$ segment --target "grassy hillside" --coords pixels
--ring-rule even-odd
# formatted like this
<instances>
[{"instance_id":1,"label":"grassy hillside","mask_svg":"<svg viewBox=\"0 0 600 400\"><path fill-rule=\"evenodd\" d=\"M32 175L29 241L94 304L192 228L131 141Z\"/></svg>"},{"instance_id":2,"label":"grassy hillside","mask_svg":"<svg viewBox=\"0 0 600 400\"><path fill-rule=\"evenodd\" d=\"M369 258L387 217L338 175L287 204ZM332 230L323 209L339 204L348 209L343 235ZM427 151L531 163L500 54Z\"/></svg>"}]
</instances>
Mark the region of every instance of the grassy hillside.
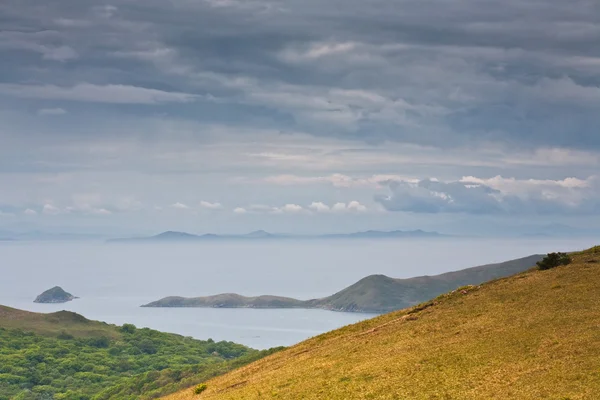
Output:
<instances>
[{"instance_id":1,"label":"grassy hillside","mask_svg":"<svg viewBox=\"0 0 600 400\"><path fill-rule=\"evenodd\" d=\"M171 296L148 304L143 307L214 307L237 308L319 308L337 311L383 313L400 309L414 305L461 286L469 284L478 284L496 278L508 276L525 270L529 268L542 258L541 254L495 264L490 264L432 276L426 276L404 279L396 279L381 275L372 275L362 279L354 284L328 297L304 301L285 297L269 296L247 297L236 294L221 294L212 296L189 298Z\"/></svg>"},{"instance_id":2,"label":"grassy hillside","mask_svg":"<svg viewBox=\"0 0 600 400\"><path fill-rule=\"evenodd\" d=\"M600 246L574 255L572 264L544 271L533 270L480 285L461 288L415 307L391 313L318 336L264 359L207 382L207 389L197 397L190 388L165 398L169 400L204 399L345 399L596 399L600 390Z\"/></svg>"},{"instance_id":3,"label":"grassy hillside","mask_svg":"<svg viewBox=\"0 0 600 400\"><path fill-rule=\"evenodd\" d=\"M423 276L405 279L396 279L381 275L372 275L331 296L315 301L317 307L339 311L355 311L385 313L415 305L449 291L468 284L478 284L497 278L509 276L528 269L541 259L542 255L534 255L526 257L495 264L490 264L432 276Z\"/></svg>"},{"instance_id":4,"label":"grassy hillside","mask_svg":"<svg viewBox=\"0 0 600 400\"><path fill-rule=\"evenodd\" d=\"M46 336L52 336L57 337L64 331L77 338L84 338L104 336L113 339L119 338L121 334L114 326L101 322L89 320L78 314L67 311L61 311L47 314L30 312L16 309L0 305L0 328L9 329L18 329Z\"/></svg>"},{"instance_id":5,"label":"grassy hillside","mask_svg":"<svg viewBox=\"0 0 600 400\"><path fill-rule=\"evenodd\" d=\"M226 372L256 360L272 352L267 351L261 352L230 342L201 341L178 335L160 332L145 328L139 329L129 324L119 327L100 322L91 321L75 313L65 311L49 314L33 313L0 306L0 400L110 400L133 400L155 398Z\"/></svg>"}]
</instances>

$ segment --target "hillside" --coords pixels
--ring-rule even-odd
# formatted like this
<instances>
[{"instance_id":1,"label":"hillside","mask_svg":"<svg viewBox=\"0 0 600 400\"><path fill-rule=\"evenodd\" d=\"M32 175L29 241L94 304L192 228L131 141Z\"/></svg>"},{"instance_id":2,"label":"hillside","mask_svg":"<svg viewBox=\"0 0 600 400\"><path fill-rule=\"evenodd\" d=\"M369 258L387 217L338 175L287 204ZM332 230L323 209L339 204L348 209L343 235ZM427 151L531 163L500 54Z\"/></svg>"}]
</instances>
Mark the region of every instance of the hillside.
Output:
<instances>
[{"instance_id":1,"label":"hillside","mask_svg":"<svg viewBox=\"0 0 600 400\"><path fill-rule=\"evenodd\" d=\"M76 313L68 311L61 311L47 314L30 312L16 309L0 305L0 328L9 329L16 329L46 336L57 336L64 332L68 332L72 336L79 338L85 338L103 336L116 339L121 335L114 326L101 322L89 320L82 316Z\"/></svg>"},{"instance_id":2,"label":"hillside","mask_svg":"<svg viewBox=\"0 0 600 400\"><path fill-rule=\"evenodd\" d=\"M85 399L104 400L135 400L155 398L239 367L273 352L269 351L258 351L230 342L203 341L126 324L121 327L89 320L78 314L65 311L48 314L34 313L0 306L0 400L81 400Z\"/></svg>"},{"instance_id":3,"label":"hillside","mask_svg":"<svg viewBox=\"0 0 600 400\"><path fill-rule=\"evenodd\" d=\"M404 279L396 279L381 275L372 275L364 278L352 285L328 297L304 301L285 297L271 296L246 297L236 294L224 294L202 297L190 298L170 296L148 304L143 307L213 307L236 308L318 308L338 311L376 313L384 313L404 308L425 301L445 292L467 284L478 284L496 278L508 276L525 270L533 266L543 256L537 255L530 256L501 263L484 265L434 276L426 276Z\"/></svg>"},{"instance_id":4,"label":"hillside","mask_svg":"<svg viewBox=\"0 0 600 400\"><path fill-rule=\"evenodd\" d=\"M203 399L331 399L543 399L597 399L600 385L600 246L585 252L574 254L572 264L544 271L534 270L480 285L461 288L415 307L391 313L318 336L259 361L207 382L207 389L198 397L189 389L164 398L168 400Z\"/></svg>"}]
</instances>

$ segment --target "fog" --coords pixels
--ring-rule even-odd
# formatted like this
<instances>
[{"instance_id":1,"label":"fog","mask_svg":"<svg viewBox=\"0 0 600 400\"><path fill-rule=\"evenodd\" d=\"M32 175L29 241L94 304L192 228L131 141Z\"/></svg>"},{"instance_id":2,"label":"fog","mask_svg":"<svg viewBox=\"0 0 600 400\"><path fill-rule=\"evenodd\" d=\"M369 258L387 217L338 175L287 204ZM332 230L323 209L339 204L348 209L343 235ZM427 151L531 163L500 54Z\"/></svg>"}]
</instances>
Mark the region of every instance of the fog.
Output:
<instances>
[{"instance_id":1,"label":"fog","mask_svg":"<svg viewBox=\"0 0 600 400\"><path fill-rule=\"evenodd\" d=\"M339 313L320 310L182 309L139 308L143 304L169 295L200 296L231 292L247 295L272 294L306 299L327 296L370 274L383 274L398 278L436 274L483 264L504 261L537 253L578 250L596 244L593 239L562 240L550 239L493 240L473 239L405 239L401 240L354 240L302 241L273 240L206 242L182 244L110 244L91 242L5 242L0 244L0 304L35 311L49 312L66 309L78 312L89 318L120 324L127 322L204 339L231 340L259 348L293 344L310 336L373 316L364 314ZM33 298L55 284L81 298L69 303L55 305L33 304Z\"/></svg>"}]
</instances>

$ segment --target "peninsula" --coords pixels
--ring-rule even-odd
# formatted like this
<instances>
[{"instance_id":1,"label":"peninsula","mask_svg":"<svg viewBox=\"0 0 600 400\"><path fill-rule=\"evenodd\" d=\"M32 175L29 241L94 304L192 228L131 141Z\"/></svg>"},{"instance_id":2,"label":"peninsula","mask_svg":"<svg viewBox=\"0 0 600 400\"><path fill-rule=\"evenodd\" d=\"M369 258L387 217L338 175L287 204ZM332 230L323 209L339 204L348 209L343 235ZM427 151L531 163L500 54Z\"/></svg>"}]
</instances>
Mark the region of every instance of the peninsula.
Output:
<instances>
[{"instance_id":1,"label":"peninsula","mask_svg":"<svg viewBox=\"0 0 600 400\"><path fill-rule=\"evenodd\" d=\"M533 255L522 258L495 264L490 264L432 276L423 276L405 279L396 279L383 275L370 275L350 286L330 296L320 299L300 300L287 297L271 296L267 295L254 297L246 297L238 294L228 293L210 296L189 298L173 296L167 297L142 306L147 307L252 308L315 308L346 312L379 313L384 313L412 306L435 297L441 294L465 285L476 285L490 280L508 276L524 271L535 266L536 262L542 259L542 255Z\"/></svg>"}]
</instances>

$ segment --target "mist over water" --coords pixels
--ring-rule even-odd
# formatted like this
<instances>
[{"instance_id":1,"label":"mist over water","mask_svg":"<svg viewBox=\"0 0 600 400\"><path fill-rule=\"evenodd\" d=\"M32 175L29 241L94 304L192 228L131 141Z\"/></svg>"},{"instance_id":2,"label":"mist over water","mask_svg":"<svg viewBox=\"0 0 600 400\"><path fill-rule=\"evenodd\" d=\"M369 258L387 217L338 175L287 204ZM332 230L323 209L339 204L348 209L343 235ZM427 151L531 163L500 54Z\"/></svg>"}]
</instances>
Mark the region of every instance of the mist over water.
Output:
<instances>
[{"instance_id":1,"label":"mist over water","mask_svg":"<svg viewBox=\"0 0 600 400\"><path fill-rule=\"evenodd\" d=\"M306 299L328 296L370 274L383 274L397 278L437 274L484 264L504 261L537 253L578 250L597 244L594 239L462 239L439 239L292 241L287 240L203 242L180 244L110 244L91 242L0 242L0 304L32 311L51 312L65 309L77 312L90 319L120 324L125 322L202 339L230 340L257 348L290 345L317 334L373 316L369 314L340 313L321 310L286 309L282 310L174 308L139 308L143 304L169 295L202 296L228 292L250 295L270 294ZM65 304L35 304L32 299L55 284L81 298Z\"/></svg>"}]
</instances>

